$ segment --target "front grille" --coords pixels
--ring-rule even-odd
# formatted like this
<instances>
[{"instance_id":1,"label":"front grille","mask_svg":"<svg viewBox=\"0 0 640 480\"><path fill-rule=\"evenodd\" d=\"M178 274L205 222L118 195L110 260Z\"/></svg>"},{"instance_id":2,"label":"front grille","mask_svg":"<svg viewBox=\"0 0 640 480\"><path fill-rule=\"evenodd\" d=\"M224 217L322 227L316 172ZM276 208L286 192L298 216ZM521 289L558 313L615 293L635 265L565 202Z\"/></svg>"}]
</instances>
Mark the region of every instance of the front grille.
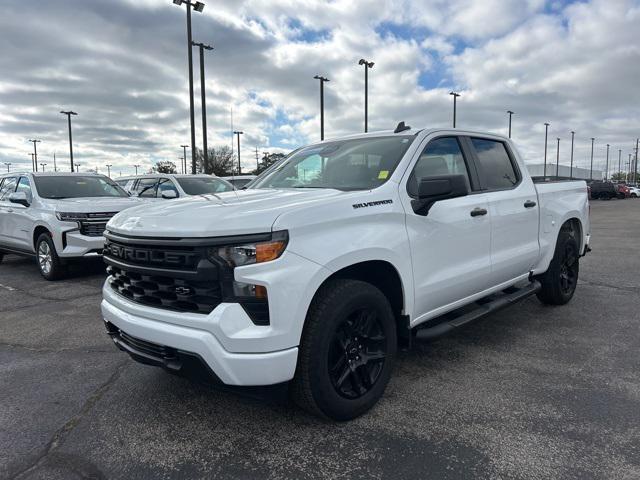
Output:
<instances>
[{"instance_id":1,"label":"front grille","mask_svg":"<svg viewBox=\"0 0 640 480\"><path fill-rule=\"evenodd\" d=\"M219 282L209 280L197 280L177 278L151 273L141 273L122 267L111 265L107 268L107 272L110 276L109 282L112 289L121 295L135 302L150 306L185 312L191 312L209 314L222 300L222 294Z\"/></svg>"},{"instance_id":2,"label":"front grille","mask_svg":"<svg viewBox=\"0 0 640 480\"><path fill-rule=\"evenodd\" d=\"M107 222L118 212L105 212L103 213L86 213L86 219L80 220L80 233L87 236L96 237L103 236Z\"/></svg>"}]
</instances>

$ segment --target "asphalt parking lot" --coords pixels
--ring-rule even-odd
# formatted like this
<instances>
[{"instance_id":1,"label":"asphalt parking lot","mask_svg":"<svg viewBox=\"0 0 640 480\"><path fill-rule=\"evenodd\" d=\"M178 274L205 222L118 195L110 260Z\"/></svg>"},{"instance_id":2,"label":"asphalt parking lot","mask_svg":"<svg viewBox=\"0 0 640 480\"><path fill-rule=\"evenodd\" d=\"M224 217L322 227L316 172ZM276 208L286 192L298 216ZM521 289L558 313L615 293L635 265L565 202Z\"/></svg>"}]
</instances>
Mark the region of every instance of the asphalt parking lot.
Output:
<instances>
[{"instance_id":1,"label":"asphalt parking lot","mask_svg":"<svg viewBox=\"0 0 640 480\"><path fill-rule=\"evenodd\" d=\"M53 283L42 280L33 261L9 255L0 268L0 478L57 479L92 478L453 478L640 478L640 200L592 202L592 253L581 261L580 285L572 302L564 307L544 307L534 297L445 337L402 353L385 397L369 414L349 423L338 424L320 421L277 399L244 396L198 385L134 362L112 345L103 328L99 307L104 276L100 262L77 266L71 279Z\"/></svg>"}]
</instances>

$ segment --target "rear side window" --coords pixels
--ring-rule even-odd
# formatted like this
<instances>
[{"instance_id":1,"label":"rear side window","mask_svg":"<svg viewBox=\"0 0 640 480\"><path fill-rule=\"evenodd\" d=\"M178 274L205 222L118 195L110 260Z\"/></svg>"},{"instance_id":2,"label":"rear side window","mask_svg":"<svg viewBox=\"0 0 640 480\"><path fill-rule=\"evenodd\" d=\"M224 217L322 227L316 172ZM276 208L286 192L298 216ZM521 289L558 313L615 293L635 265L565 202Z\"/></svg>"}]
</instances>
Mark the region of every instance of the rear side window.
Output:
<instances>
[{"instance_id":1,"label":"rear side window","mask_svg":"<svg viewBox=\"0 0 640 480\"><path fill-rule=\"evenodd\" d=\"M408 181L407 189L409 194L413 196L417 196L418 184L421 178L438 176L443 175L464 175L467 180L467 186L469 186L469 176L463 154L458 141L456 137L442 137L430 141L420 156Z\"/></svg>"},{"instance_id":2,"label":"rear side window","mask_svg":"<svg viewBox=\"0 0 640 480\"><path fill-rule=\"evenodd\" d=\"M176 188L176 187L172 181L168 179L161 179L159 182L157 189L157 195L159 198L162 197L162 193L166 191L171 191L175 192L177 198L179 194Z\"/></svg>"},{"instance_id":3,"label":"rear side window","mask_svg":"<svg viewBox=\"0 0 640 480\"><path fill-rule=\"evenodd\" d=\"M141 197L156 197L156 186L158 179L154 178L144 178L139 180L136 186L136 193Z\"/></svg>"},{"instance_id":4,"label":"rear side window","mask_svg":"<svg viewBox=\"0 0 640 480\"><path fill-rule=\"evenodd\" d=\"M497 190L513 188L519 181L519 177L503 142L493 140L474 138L470 138L478 158L479 168L481 170L484 183L484 187L488 190Z\"/></svg>"}]
</instances>

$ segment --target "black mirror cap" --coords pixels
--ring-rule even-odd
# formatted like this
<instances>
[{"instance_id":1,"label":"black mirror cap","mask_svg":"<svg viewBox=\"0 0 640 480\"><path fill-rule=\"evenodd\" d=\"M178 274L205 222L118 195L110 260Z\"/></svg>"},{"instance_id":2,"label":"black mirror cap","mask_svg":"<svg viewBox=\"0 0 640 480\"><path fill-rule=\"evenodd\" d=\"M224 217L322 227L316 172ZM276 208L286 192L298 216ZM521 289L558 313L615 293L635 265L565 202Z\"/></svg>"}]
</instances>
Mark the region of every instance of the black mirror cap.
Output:
<instances>
[{"instance_id":1,"label":"black mirror cap","mask_svg":"<svg viewBox=\"0 0 640 480\"><path fill-rule=\"evenodd\" d=\"M463 175L440 175L442 176L424 177L419 179L417 196L418 198L412 201L412 206L416 214L426 216L433 205L438 201L465 196L469 194L466 177Z\"/></svg>"}]
</instances>

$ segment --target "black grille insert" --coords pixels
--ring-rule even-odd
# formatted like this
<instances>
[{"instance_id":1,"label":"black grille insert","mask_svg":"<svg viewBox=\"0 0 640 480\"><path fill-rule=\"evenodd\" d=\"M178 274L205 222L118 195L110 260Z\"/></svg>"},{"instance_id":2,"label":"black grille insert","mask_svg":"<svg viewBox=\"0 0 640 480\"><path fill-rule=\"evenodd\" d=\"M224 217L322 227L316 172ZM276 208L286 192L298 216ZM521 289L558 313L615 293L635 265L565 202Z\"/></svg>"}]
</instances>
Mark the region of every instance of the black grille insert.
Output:
<instances>
[{"instance_id":1,"label":"black grille insert","mask_svg":"<svg viewBox=\"0 0 640 480\"><path fill-rule=\"evenodd\" d=\"M80 221L80 233L87 236L96 237L103 236L107 222L118 212L106 212L104 213L87 213L85 218Z\"/></svg>"}]
</instances>

